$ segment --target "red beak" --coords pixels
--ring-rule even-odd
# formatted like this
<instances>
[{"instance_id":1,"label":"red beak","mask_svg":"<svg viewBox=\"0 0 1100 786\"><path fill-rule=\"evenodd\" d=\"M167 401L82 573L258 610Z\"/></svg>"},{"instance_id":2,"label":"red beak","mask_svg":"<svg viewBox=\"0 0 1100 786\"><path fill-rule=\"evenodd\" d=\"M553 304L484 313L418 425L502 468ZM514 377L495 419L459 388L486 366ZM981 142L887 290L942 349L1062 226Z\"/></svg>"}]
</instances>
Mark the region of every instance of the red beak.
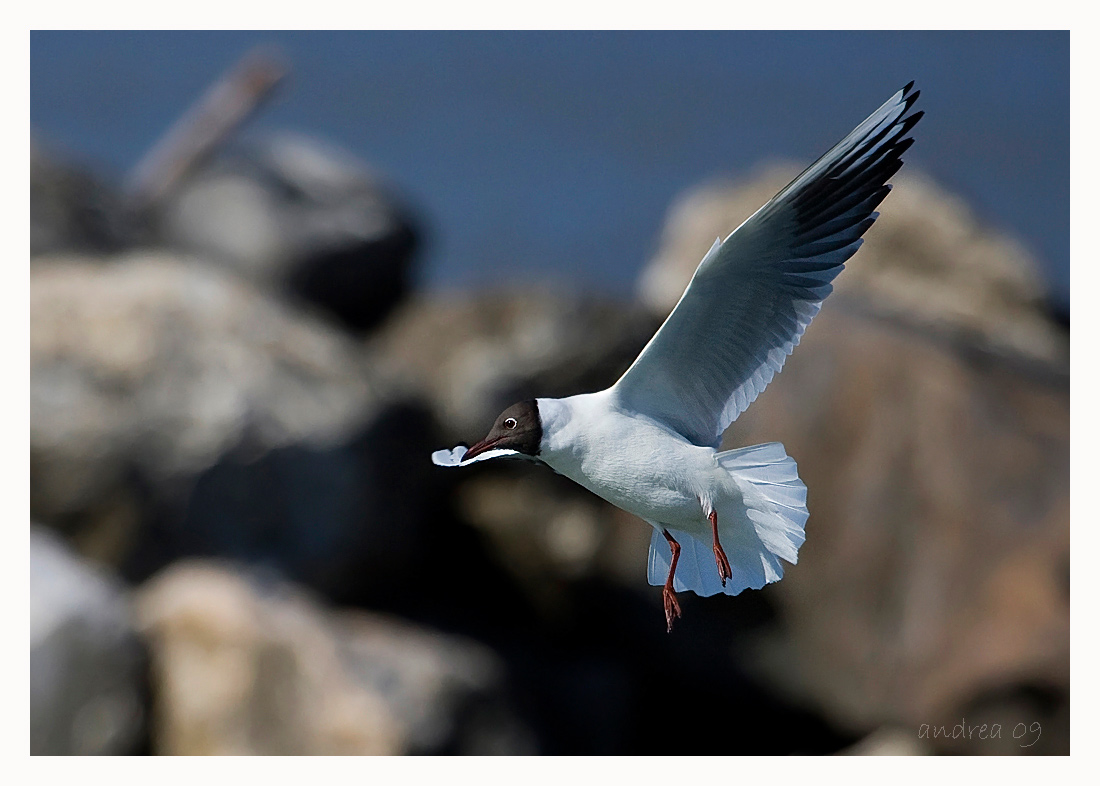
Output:
<instances>
[{"instance_id":1,"label":"red beak","mask_svg":"<svg viewBox=\"0 0 1100 786\"><path fill-rule=\"evenodd\" d=\"M462 461L465 461L490 450L504 438L502 436L492 440L486 439L479 442L472 446L462 457Z\"/></svg>"}]
</instances>

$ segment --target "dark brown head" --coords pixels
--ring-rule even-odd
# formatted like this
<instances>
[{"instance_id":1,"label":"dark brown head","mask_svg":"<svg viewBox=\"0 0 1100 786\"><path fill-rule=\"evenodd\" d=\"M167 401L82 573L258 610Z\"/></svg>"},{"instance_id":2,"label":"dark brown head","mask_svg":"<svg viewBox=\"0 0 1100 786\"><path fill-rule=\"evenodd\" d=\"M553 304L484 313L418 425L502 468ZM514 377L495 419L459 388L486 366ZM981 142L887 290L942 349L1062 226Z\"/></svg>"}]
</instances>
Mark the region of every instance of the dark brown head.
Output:
<instances>
[{"instance_id":1,"label":"dark brown head","mask_svg":"<svg viewBox=\"0 0 1100 786\"><path fill-rule=\"evenodd\" d=\"M511 449L529 456L535 456L539 454L542 435L542 425L536 401L532 399L515 404L503 411L485 438L471 447L463 457L463 461L493 449Z\"/></svg>"}]
</instances>

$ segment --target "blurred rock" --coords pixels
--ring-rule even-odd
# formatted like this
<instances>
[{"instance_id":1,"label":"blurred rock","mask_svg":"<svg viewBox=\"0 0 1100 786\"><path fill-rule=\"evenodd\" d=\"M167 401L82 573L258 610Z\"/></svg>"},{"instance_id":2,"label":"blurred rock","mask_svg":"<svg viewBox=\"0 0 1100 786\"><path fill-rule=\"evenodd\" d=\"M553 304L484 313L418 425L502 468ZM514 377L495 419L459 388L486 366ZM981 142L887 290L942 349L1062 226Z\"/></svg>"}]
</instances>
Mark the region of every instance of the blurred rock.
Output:
<instances>
[{"instance_id":1,"label":"blurred rock","mask_svg":"<svg viewBox=\"0 0 1100 786\"><path fill-rule=\"evenodd\" d=\"M470 641L369 613L329 610L292 585L251 580L215 563L192 562L175 565L141 589L137 606L141 627L151 644L156 695L153 751L179 755L221 754L326 755L423 753L521 754L534 752L530 735L512 713L504 693L502 665L491 651Z\"/></svg>"},{"instance_id":2,"label":"blurred rock","mask_svg":"<svg viewBox=\"0 0 1100 786\"><path fill-rule=\"evenodd\" d=\"M74 251L102 253L119 249L126 241L128 220L125 215L120 195L86 170L61 159L32 138L30 149L30 255L32 259L43 254Z\"/></svg>"},{"instance_id":3,"label":"blurred rock","mask_svg":"<svg viewBox=\"0 0 1100 786\"><path fill-rule=\"evenodd\" d=\"M254 290L247 278L275 290L291 279L294 263L274 253L282 228L256 221L254 250L231 258L242 279L172 255L129 255L109 264L42 258L31 273L31 510L91 555L140 580L182 555L219 555L250 564L247 578L210 562L172 567L142 589L142 625L156 651L157 752L341 753L345 752L760 753L883 752L1018 753L1020 746L917 737L922 724L1039 722L1042 738L1022 753L1068 751L1068 379L1065 330L1048 319L1020 251L976 224L959 204L896 207L910 184L903 183L786 369L727 434L727 446L783 440L809 487L811 517L799 564L777 585L733 598L682 596L685 614L672 636L665 635L659 592L644 580L649 528L546 469L521 462L491 462L459 472L432 467L430 450L480 438L503 407L534 395L561 396L606 387L631 363L671 304L650 293L650 308L542 292L419 297L405 302L362 346ZM374 615L332 611L284 581L285 576L342 603L367 604L418 620L423 629ZM221 163L202 174L258 189L256 214L271 215L269 180ZM673 302L710 242L737 222L717 217L689 250ZM871 245L893 211L913 219L880 253ZM775 192L769 182L747 198L750 213ZM680 275L672 262L655 262L647 276ZM683 213L699 221L710 201ZM693 724L660 723L688 714ZM252 197L228 200L245 211Z\"/></svg>"},{"instance_id":4,"label":"blurred rock","mask_svg":"<svg viewBox=\"0 0 1100 786\"><path fill-rule=\"evenodd\" d=\"M109 265L89 265L75 259L40 262L31 272L31 503L34 516L69 534L83 553L122 567L128 577L137 581L172 559L186 554L220 554L271 565L336 597L353 596L369 584L379 591L418 557L428 507L434 503L431 464L425 459L435 444L429 413L378 379L357 347L331 328L274 303L223 273L172 255L142 254L121 258Z\"/></svg>"},{"instance_id":5,"label":"blurred rock","mask_svg":"<svg viewBox=\"0 0 1100 786\"><path fill-rule=\"evenodd\" d=\"M223 155L190 176L160 210L158 223L162 241L174 248L216 261L257 284L315 306L354 331L366 331L381 323L408 291L414 275L413 260L421 235L410 213L360 160L341 150L306 137L286 134Z\"/></svg>"},{"instance_id":6,"label":"blurred rock","mask_svg":"<svg viewBox=\"0 0 1100 786\"><path fill-rule=\"evenodd\" d=\"M370 345L393 375L406 379L430 398L452 440L480 440L502 409L517 401L538 396L563 396L606 387L625 371L659 325L659 320L638 306L573 296L564 293L495 291L460 297L421 296L404 305Z\"/></svg>"},{"instance_id":7,"label":"blurred rock","mask_svg":"<svg viewBox=\"0 0 1100 786\"><path fill-rule=\"evenodd\" d=\"M1035 264L1018 244L979 224L965 204L922 178L902 173L860 252L837 281L837 290L769 390L726 432L725 448L781 440L809 488L808 539L783 582L759 594L776 602L775 623L757 632L757 647L738 646L738 659L791 701L817 708L835 728L855 735L889 727L914 742L922 725L952 727L961 723L1037 724L1045 730L1034 747L970 737L919 739L919 747L942 753L1067 753L1069 692L1069 451L1068 332L1048 308ZM724 237L798 173L776 168L743 186L712 185L689 194L672 209L659 251L638 282L642 299L659 315L671 310L715 236Z\"/></svg>"},{"instance_id":8,"label":"blurred rock","mask_svg":"<svg viewBox=\"0 0 1100 786\"><path fill-rule=\"evenodd\" d=\"M955 724L988 691L1037 689L1047 698L1043 718L1056 722L1068 708L1069 652L1069 379L1053 373L1032 374L1006 361L885 321L849 313L829 303L812 325L780 376L726 434L727 447L776 440L785 444L809 490L810 520L798 563L776 587L786 639L760 654L761 666L785 690L820 707L841 727L864 730L886 724L913 730L924 724ZM972 739L965 753L999 752ZM1069 741L1046 737L1055 750Z\"/></svg>"},{"instance_id":9,"label":"blurred rock","mask_svg":"<svg viewBox=\"0 0 1100 786\"><path fill-rule=\"evenodd\" d=\"M59 755L121 754L138 752L145 744L145 654L133 628L129 603L121 583L77 559L55 535L32 524L30 538L30 754Z\"/></svg>"},{"instance_id":10,"label":"blurred rock","mask_svg":"<svg viewBox=\"0 0 1100 786\"><path fill-rule=\"evenodd\" d=\"M866 235L864 244L835 283L837 298L855 297L878 313L914 323L998 353L1006 353L1068 368L1068 334L1052 316L1035 261L1018 242L981 224L964 201L905 168L893 180L895 187L879 209L882 215ZM775 164L744 183L717 182L691 191L674 204L662 233L659 250L639 279L640 297L658 313L667 314L677 302L700 261L716 237L724 238L799 173L799 167Z\"/></svg>"},{"instance_id":11,"label":"blurred rock","mask_svg":"<svg viewBox=\"0 0 1100 786\"><path fill-rule=\"evenodd\" d=\"M486 536L498 561L546 613L563 613L561 585L601 577L645 592L648 586L645 571L649 540L648 526L549 469L517 462L510 466L501 462L467 478L458 488L458 508L466 521Z\"/></svg>"},{"instance_id":12,"label":"blurred rock","mask_svg":"<svg viewBox=\"0 0 1100 786\"><path fill-rule=\"evenodd\" d=\"M68 463L82 465L65 484L68 493L52 493L42 503L61 513L83 503L79 479L88 474L119 474L120 453L143 449L142 468L159 480L205 468L250 431L273 446L308 440L320 443L336 440L360 419L378 394L349 346L312 321L298 318L215 270L170 254L147 253L121 257L109 266L92 265L79 258L46 260L31 273L31 325L32 451L61 451Z\"/></svg>"}]
</instances>

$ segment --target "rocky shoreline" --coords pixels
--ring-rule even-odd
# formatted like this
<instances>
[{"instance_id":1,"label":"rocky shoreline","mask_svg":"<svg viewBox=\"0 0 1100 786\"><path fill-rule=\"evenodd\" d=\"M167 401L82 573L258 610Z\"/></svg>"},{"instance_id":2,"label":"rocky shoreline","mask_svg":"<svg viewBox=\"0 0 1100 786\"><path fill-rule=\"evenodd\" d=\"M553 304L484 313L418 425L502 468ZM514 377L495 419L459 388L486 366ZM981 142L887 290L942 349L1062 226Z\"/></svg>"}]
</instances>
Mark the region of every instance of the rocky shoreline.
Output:
<instances>
[{"instance_id":1,"label":"rocky shoreline","mask_svg":"<svg viewBox=\"0 0 1100 786\"><path fill-rule=\"evenodd\" d=\"M640 277L637 302L621 303L562 291L425 294L414 286L425 224L360 162L308 137L281 137L211 158L150 213L129 215L122 194L37 146L31 148L31 753L512 754L1069 753L1069 332L1047 310L1033 265L1021 247L980 224L958 198L919 178L899 177L879 221L784 371L725 437L730 445L782 440L810 489L808 538L798 564L779 584L733 598L685 598L683 623L666 636L657 594L645 583L646 526L543 468L501 461L449 473L429 464L431 450L480 435L502 407L524 397L596 390L618 377L672 306L706 247L769 197L786 175L770 170L743 184L706 184L672 207L658 252ZM951 727L960 720L1042 726L1039 742L1024 749L1011 738L920 737L922 725Z\"/></svg>"}]
</instances>

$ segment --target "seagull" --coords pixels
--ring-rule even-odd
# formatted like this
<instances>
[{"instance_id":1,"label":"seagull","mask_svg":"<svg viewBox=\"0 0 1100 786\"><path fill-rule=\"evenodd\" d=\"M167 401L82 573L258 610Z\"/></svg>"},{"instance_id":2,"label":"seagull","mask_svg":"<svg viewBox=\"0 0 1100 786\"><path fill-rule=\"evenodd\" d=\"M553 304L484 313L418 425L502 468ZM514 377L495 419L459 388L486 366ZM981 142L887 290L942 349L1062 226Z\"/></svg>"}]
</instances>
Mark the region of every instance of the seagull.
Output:
<instances>
[{"instance_id":1,"label":"seagull","mask_svg":"<svg viewBox=\"0 0 1100 786\"><path fill-rule=\"evenodd\" d=\"M667 631L682 614L676 592L735 595L782 579L782 560L795 565L807 523L806 488L782 444L775 442L719 452L723 433L779 372L832 288L832 282L863 242L861 237L880 215L875 211L892 187L886 182L902 167L902 155L914 141L908 134L924 113L910 111L919 95L911 81L723 240L717 239L700 263L677 305L623 376L606 390L563 398L538 398L517 403L502 411L486 437L472 446L435 451L431 458L438 466L459 467L490 459L517 457L537 460L653 527L648 559L648 581L661 589Z\"/></svg>"}]
</instances>

